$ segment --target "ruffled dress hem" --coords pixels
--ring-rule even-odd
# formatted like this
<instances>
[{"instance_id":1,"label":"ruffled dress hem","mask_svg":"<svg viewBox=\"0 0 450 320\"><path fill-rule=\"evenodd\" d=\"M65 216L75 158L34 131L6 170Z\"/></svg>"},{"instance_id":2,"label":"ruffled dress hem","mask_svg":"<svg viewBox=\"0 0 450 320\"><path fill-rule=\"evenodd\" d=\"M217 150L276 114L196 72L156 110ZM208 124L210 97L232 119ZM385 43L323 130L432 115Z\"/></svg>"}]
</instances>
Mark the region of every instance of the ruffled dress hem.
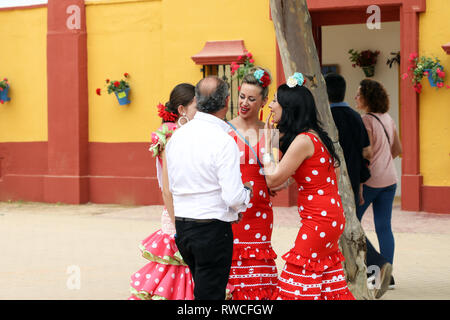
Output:
<instances>
[{"instance_id":1,"label":"ruffled dress hem","mask_svg":"<svg viewBox=\"0 0 450 320\"><path fill-rule=\"evenodd\" d=\"M175 243L174 236L163 232L161 229L150 235L150 236L143 240L139 247L142 253L143 257L150 261L165 264L178 265L187 266L177 248Z\"/></svg>"},{"instance_id":2,"label":"ruffled dress hem","mask_svg":"<svg viewBox=\"0 0 450 320\"><path fill-rule=\"evenodd\" d=\"M308 271L319 272L323 272L341 262L345 260L345 259L341 252L338 250L335 252L325 256L319 259L315 259L308 257L304 257L293 248L287 253L282 256L282 259L289 263L303 268Z\"/></svg>"},{"instance_id":3,"label":"ruffled dress hem","mask_svg":"<svg viewBox=\"0 0 450 320\"><path fill-rule=\"evenodd\" d=\"M274 294L276 290L276 284L274 284L270 289L269 287L254 289L250 289L244 288L246 289L235 288L232 296L232 300L270 300Z\"/></svg>"},{"instance_id":4,"label":"ruffled dress hem","mask_svg":"<svg viewBox=\"0 0 450 320\"><path fill-rule=\"evenodd\" d=\"M341 252L338 250L330 254L317 259L302 256L294 248L281 257L286 261L286 265L279 278L277 288L271 298L271 300L355 300L346 283L345 277L341 262L345 260Z\"/></svg>"},{"instance_id":5,"label":"ruffled dress hem","mask_svg":"<svg viewBox=\"0 0 450 320\"><path fill-rule=\"evenodd\" d=\"M262 246L258 247L252 246L246 246L234 245L233 249L233 253L232 260L254 259L259 260L276 259L277 255L271 246Z\"/></svg>"},{"instance_id":6,"label":"ruffled dress hem","mask_svg":"<svg viewBox=\"0 0 450 320\"><path fill-rule=\"evenodd\" d=\"M302 297L294 297L292 296L294 295L285 293L279 289L277 289L274 293L271 298L271 300L355 300L354 296L353 295L348 288L346 288L338 292L323 292L320 298L318 296Z\"/></svg>"}]
</instances>

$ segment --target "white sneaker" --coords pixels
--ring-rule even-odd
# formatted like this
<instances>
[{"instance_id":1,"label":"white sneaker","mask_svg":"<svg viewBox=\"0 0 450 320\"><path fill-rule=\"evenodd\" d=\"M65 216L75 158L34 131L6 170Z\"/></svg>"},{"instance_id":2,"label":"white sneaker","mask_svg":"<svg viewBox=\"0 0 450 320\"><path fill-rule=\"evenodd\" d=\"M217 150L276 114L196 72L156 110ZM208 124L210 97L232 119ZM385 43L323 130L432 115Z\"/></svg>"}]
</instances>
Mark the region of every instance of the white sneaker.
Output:
<instances>
[{"instance_id":1,"label":"white sneaker","mask_svg":"<svg viewBox=\"0 0 450 320\"><path fill-rule=\"evenodd\" d=\"M367 286L369 290L371 290L375 289L375 283L376 277L374 273L372 276L371 274L371 276L367 278Z\"/></svg>"}]
</instances>

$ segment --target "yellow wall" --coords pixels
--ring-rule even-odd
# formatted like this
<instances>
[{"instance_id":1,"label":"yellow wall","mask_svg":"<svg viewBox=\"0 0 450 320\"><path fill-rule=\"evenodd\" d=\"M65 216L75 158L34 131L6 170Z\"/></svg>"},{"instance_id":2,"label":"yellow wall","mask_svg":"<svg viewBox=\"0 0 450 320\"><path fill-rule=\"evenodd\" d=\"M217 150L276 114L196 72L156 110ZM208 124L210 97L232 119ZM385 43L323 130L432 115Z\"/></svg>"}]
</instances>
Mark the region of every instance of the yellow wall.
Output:
<instances>
[{"instance_id":1,"label":"yellow wall","mask_svg":"<svg viewBox=\"0 0 450 320\"><path fill-rule=\"evenodd\" d=\"M424 89L420 95L420 162L424 185L437 186L450 186L450 89L438 89L430 87L427 79L423 79L422 84ZM425 55L439 58L446 71L446 77L445 84L450 86L450 55L447 55L441 47L450 41L450 10L448 0L428 0L427 5L426 12L422 14L420 18L419 55Z\"/></svg>"},{"instance_id":2,"label":"yellow wall","mask_svg":"<svg viewBox=\"0 0 450 320\"><path fill-rule=\"evenodd\" d=\"M0 105L0 142L18 142L47 141L47 75L46 54L47 8L37 8L21 10L8 10L0 11L1 39L2 43L0 51L0 80L6 77L10 83L9 102Z\"/></svg>"},{"instance_id":3,"label":"yellow wall","mask_svg":"<svg viewBox=\"0 0 450 320\"><path fill-rule=\"evenodd\" d=\"M164 85L161 78L163 73L161 35L161 1L141 1L117 4L87 4L86 10L87 26L89 109L89 140L95 142L128 142L149 141L151 128L157 121L154 107L162 97L161 95ZM130 94L131 105L123 106L119 105L114 94L108 95L105 86L105 79L120 80L125 72L130 74L129 82L131 87ZM101 96L96 95L95 88L102 88L103 92Z\"/></svg>"},{"instance_id":4,"label":"yellow wall","mask_svg":"<svg viewBox=\"0 0 450 320\"><path fill-rule=\"evenodd\" d=\"M272 73L275 82L275 35L272 23L269 18L269 1L255 0L246 0L244 8L241 1L231 0L212 1L208 0L184 1L186 0L120 1L111 1L88 1L86 10L87 14L90 121L89 133L91 142L148 142L152 131L160 125L160 120L157 116L156 105L160 102L165 103L168 99L171 89L180 82L189 82L195 85L202 77L201 66L196 65L190 58L202 49L206 41L243 39L248 50L254 54L255 63L269 69ZM132 103L127 107L119 106L113 95L96 96L95 88L102 87L107 77L111 79L120 78L123 72L130 72L131 97ZM276 90L275 83L270 91L270 99Z\"/></svg>"}]
</instances>

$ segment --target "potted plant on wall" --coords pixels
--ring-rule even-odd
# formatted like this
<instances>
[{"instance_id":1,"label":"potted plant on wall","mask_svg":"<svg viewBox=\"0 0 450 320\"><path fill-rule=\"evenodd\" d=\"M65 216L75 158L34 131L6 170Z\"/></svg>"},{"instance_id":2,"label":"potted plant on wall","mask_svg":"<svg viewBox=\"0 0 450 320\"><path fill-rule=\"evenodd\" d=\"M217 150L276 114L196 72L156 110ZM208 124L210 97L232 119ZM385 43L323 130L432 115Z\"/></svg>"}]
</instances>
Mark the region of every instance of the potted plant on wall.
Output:
<instances>
[{"instance_id":1,"label":"potted plant on wall","mask_svg":"<svg viewBox=\"0 0 450 320\"><path fill-rule=\"evenodd\" d=\"M409 65L408 69L411 73L412 81L414 90L418 93L421 93L423 87L421 83L424 76L428 77L429 82L431 87L435 87L438 89L444 87L444 82L445 76L444 67L440 64L440 60L437 58L432 58L425 56L420 56L416 53L411 53L409 59ZM406 79L409 75L406 73L402 75L402 79ZM448 90L450 86L446 85Z\"/></svg>"},{"instance_id":2,"label":"potted plant on wall","mask_svg":"<svg viewBox=\"0 0 450 320\"><path fill-rule=\"evenodd\" d=\"M130 88L129 84L126 80L124 80L129 78L129 74L128 73L124 73L124 74L125 79L115 80L111 81L110 79L106 79L107 89L108 94L114 93L120 105L126 105L132 102L128 99L129 95ZM96 91L97 95L101 95L101 89L97 87Z\"/></svg>"},{"instance_id":3,"label":"potted plant on wall","mask_svg":"<svg viewBox=\"0 0 450 320\"><path fill-rule=\"evenodd\" d=\"M11 100L9 96L8 98L9 89L9 85L8 80L9 79L5 78L1 81L0 82L0 103L3 104L3 103Z\"/></svg>"},{"instance_id":4,"label":"potted plant on wall","mask_svg":"<svg viewBox=\"0 0 450 320\"><path fill-rule=\"evenodd\" d=\"M381 51L377 51L365 50L360 52L351 48L348 53L350 54L350 61L354 63L352 65L355 69L357 65L362 68L366 77L373 77L375 72L375 66L377 62L377 58Z\"/></svg>"}]
</instances>

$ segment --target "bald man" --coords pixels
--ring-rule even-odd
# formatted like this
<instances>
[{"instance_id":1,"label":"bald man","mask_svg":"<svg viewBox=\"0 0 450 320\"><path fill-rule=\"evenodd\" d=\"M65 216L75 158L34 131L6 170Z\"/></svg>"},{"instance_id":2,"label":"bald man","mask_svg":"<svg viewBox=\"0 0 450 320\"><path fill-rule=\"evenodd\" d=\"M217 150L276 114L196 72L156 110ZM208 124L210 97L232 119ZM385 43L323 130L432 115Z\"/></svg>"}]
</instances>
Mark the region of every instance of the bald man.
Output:
<instances>
[{"instance_id":1,"label":"bald man","mask_svg":"<svg viewBox=\"0 0 450 320\"><path fill-rule=\"evenodd\" d=\"M242 184L240 169L240 155L236 143L228 133L230 127L224 120L228 109L229 91L228 84L217 77L206 77L197 84L196 89L197 112L194 118L175 132L166 147L169 189L172 193L175 217L176 235L175 241L184 260L188 265L194 280L194 296L196 300L225 300L225 292L231 265L233 245L233 236L231 223L238 221L239 213L246 210L252 194L251 186Z\"/></svg>"}]
</instances>

